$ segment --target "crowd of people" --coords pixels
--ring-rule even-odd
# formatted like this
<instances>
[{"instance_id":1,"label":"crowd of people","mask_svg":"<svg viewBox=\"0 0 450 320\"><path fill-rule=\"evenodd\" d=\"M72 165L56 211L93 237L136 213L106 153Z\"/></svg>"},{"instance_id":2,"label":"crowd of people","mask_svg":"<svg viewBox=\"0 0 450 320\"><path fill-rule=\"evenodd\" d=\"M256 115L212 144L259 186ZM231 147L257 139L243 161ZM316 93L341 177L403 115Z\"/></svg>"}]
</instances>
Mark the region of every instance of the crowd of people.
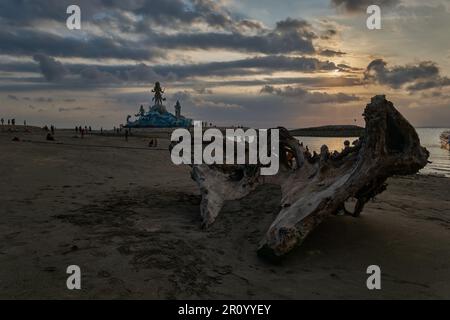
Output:
<instances>
[{"instance_id":1,"label":"crowd of people","mask_svg":"<svg viewBox=\"0 0 450 320\"><path fill-rule=\"evenodd\" d=\"M15 126L16 124L16 120L14 119L8 119L7 121L7 125L10 125ZM2 126L5 125L5 121L6 122L4 118L1 118L0 121ZM24 125L26 125L26 122L24 122Z\"/></svg>"},{"instance_id":2,"label":"crowd of people","mask_svg":"<svg viewBox=\"0 0 450 320\"><path fill-rule=\"evenodd\" d=\"M81 135L81 138L84 138L85 135L93 133L92 132L92 128L91 126L87 127L89 126L81 127L83 126L76 126L75 129L76 133Z\"/></svg>"},{"instance_id":3,"label":"crowd of people","mask_svg":"<svg viewBox=\"0 0 450 320\"><path fill-rule=\"evenodd\" d=\"M7 131L11 131L9 132L15 131L17 130L16 125L16 119L10 119L4 120L6 119L2 118L0 120L2 131L4 131L4 127L7 126ZM28 131L26 119L25 121L24 119L23 126L25 129L25 131Z\"/></svg>"},{"instance_id":4,"label":"crowd of people","mask_svg":"<svg viewBox=\"0 0 450 320\"><path fill-rule=\"evenodd\" d=\"M114 125L113 130L113 134L124 137L126 142L128 142L129 138L132 134L132 128L126 128L123 126L115 127ZM46 125L41 129L47 133L46 140L51 141L55 141L56 126L52 125ZM86 135L94 133L91 126L76 126L75 129L76 134L81 136L83 139ZM6 122L4 118L0 118L0 122L2 126L8 125L9 126L8 130L14 131L14 128L10 127L16 125L16 119L8 119ZM148 146L154 148L158 146L158 139L151 139ZM100 135L105 134L103 127L99 131ZM27 123L25 119L23 124L26 129ZM112 132L110 131L106 131L106 134L109 134Z\"/></svg>"},{"instance_id":5,"label":"crowd of people","mask_svg":"<svg viewBox=\"0 0 450 320\"><path fill-rule=\"evenodd\" d=\"M124 136L126 141L128 142L128 140L131 135L131 128L124 128L123 126L115 127L114 125L113 129L113 133L116 135L120 135ZM93 130L91 126L83 126L85 127L80 126L76 126L75 128L75 132L80 135L82 139L83 138L88 134L92 134ZM101 126L99 134L102 135L105 133L103 129Z\"/></svg>"}]
</instances>

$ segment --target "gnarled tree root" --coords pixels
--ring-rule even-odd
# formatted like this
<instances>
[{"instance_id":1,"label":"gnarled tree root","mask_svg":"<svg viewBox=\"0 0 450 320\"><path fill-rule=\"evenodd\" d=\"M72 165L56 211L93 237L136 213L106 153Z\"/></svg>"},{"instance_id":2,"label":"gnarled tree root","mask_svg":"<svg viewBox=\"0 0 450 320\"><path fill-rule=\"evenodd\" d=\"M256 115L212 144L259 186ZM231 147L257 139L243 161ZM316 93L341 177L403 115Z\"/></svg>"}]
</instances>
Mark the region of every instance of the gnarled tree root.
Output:
<instances>
[{"instance_id":1,"label":"gnarled tree root","mask_svg":"<svg viewBox=\"0 0 450 320\"><path fill-rule=\"evenodd\" d=\"M280 170L276 176L260 176L258 165L193 165L192 177L198 184L202 193L201 212L203 227L207 227L215 221L226 201L240 199L246 196L260 185L267 183L280 185L282 191L281 210L260 243L258 254L270 258L277 258L286 254L301 243L316 226L329 216L343 209L346 201L351 198L358 199L353 214L357 217L362 211L366 202L386 189L386 179L394 175L415 174L426 165L429 155L428 151L420 145L418 136L415 130L384 96L375 96L366 108L364 114L366 125L365 135L341 153L330 154L327 147L323 146L320 155L312 156L307 149L291 136L286 129L280 127Z\"/></svg>"}]
</instances>

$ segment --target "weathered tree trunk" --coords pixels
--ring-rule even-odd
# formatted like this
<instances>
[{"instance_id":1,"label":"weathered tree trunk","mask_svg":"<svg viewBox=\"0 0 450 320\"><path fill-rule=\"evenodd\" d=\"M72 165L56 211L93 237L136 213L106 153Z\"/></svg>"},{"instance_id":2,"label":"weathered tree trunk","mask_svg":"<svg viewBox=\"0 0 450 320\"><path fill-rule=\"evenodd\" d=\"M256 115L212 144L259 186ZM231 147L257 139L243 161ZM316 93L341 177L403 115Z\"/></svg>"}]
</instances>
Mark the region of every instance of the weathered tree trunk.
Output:
<instances>
[{"instance_id":1,"label":"weathered tree trunk","mask_svg":"<svg viewBox=\"0 0 450 320\"><path fill-rule=\"evenodd\" d=\"M440 135L441 147L441 148L446 149L450 151L450 131L445 131Z\"/></svg>"},{"instance_id":2,"label":"weathered tree trunk","mask_svg":"<svg viewBox=\"0 0 450 320\"><path fill-rule=\"evenodd\" d=\"M416 173L426 165L429 155L428 151L420 145L419 139L415 130L384 96L375 96L366 108L364 114L366 125L365 135L341 153L330 154L327 146L323 146L319 156L312 157L304 147L283 128L280 128L280 172L274 176L261 176L259 165L193 165L192 177L198 184L202 193L201 212L204 228L215 222L225 201L240 199L246 196L260 185L267 183L280 185L282 190L281 211L261 241L258 253L263 257L275 258L283 256L303 241L313 229L329 216L345 208L345 202L351 198L358 199L353 214L358 217L364 207L365 203L386 189L385 181L389 176L412 174Z\"/></svg>"}]
</instances>

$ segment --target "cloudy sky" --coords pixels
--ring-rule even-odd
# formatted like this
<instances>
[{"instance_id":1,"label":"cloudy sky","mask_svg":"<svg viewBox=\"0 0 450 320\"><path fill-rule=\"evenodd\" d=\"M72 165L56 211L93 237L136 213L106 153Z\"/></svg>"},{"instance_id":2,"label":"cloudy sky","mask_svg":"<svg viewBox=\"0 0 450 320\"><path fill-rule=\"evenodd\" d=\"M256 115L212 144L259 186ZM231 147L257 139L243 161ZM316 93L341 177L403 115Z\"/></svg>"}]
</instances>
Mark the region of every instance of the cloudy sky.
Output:
<instances>
[{"instance_id":1,"label":"cloudy sky","mask_svg":"<svg viewBox=\"0 0 450 320\"><path fill-rule=\"evenodd\" d=\"M450 126L450 0L276 0L46 0L0 0L0 116L39 125L55 124L59 127L70 127L80 124L108 128L124 122L127 115L136 113L141 104L148 106L151 100L150 90L155 81L160 81L166 89L168 109L172 110L177 98L181 101L184 114L192 118L225 125L233 124L260 127L284 126L290 128L329 124L363 124L361 114L370 97L377 94L385 94L415 126ZM382 10L382 30L367 30L367 6L378 3ZM71 3L81 6L82 30L68 30L66 9Z\"/></svg>"}]
</instances>

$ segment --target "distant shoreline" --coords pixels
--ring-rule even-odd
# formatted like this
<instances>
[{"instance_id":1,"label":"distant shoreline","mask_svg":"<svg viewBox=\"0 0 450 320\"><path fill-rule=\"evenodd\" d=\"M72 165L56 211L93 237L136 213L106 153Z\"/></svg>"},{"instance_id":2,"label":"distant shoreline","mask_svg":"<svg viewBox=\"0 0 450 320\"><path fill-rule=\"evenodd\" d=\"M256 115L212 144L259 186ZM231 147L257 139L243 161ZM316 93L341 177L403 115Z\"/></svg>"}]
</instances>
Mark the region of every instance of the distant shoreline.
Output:
<instances>
[{"instance_id":1,"label":"distant shoreline","mask_svg":"<svg viewBox=\"0 0 450 320\"><path fill-rule=\"evenodd\" d=\"M362 127L350 125L329 125L331 126L326 126L307 128L290 130L291 135L295 136L312 137L360 137L364 135L365 129Z\"/></svg>"},{"instance_id":2,"label":"distant shoreline","mask_svg":"<svg viewBox=\"0 0 450 320\"><path fill-rule=\"evenodd\" d=\"M359 126L349 125L328 125L326 126L304 128L288 130L291 135L301 137L321 137L328 138L326 137L358 138L364 135L365 128ZM137 128L132 130L133 134L137 136L165 137L171 134L175 128ZM17 131L21 131L26 128L26 129L34 131L39 131L43 128L31 125L26 126L20 125L13 126L9 125L5 125L1 127L1 131L8 131L9 128L12 132ZM116 135L112 129L103 129L103 135ZM221 127L213 127L221 130L230 129L238 129L235 127ZM440 129L444 130L444 128L416 127L416 129ZM100 130L94 129L90 134L100 134ZM75 130L71 128L61 128L58 130L68 131ZM246 130L249 129L245 127L242 129Z\"/></svg>"}]
</instances>

